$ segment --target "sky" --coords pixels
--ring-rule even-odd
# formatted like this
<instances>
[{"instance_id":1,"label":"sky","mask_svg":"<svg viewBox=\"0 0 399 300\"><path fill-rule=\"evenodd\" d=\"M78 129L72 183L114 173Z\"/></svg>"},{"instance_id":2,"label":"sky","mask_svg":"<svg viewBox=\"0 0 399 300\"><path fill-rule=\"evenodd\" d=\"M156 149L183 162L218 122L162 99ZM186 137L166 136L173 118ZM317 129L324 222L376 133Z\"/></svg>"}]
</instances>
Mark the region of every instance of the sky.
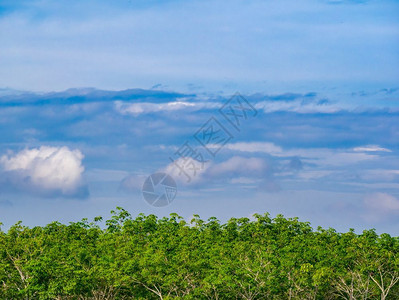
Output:
<instances>
[{"instance_id":1,"label":"sky","mask_svg":"<svg viewBox=\"0 0 399 300\"><path fill-rule=\"evenodd\" d=\"M302 1L141 1L128 0L102 1L16 1L0 0L0 220L6 229L21 219L27 226L44 225L56 220L66 223L100 215L106 218L115 206L122 206L134 215L141 213L163 216L176 212L189 220L194 213L206 218L215 216L222 220L268 212L311 222L313 226L333 227L340 231L370 229L399 236L399 1L326 0ZM177 195L168 206L155 207L146 202L141 191L149 175L158 172L168 173L177 184ZM195 154L196 171L175 167L187 162L189 152ZM220 135L209 136L210 128Z\"/></svg>"}]
</instances>

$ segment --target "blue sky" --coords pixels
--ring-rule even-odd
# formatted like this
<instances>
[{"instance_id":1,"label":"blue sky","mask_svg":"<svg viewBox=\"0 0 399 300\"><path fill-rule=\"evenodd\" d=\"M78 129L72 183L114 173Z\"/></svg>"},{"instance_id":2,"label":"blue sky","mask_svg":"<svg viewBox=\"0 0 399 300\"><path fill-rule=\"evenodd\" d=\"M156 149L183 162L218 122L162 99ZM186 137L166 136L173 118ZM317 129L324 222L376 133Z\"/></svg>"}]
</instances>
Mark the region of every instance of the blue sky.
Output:
<instances>
[{"instance_id":1,"label":"blue sky","mask_svg":"<svg viewBox=\"0 0 399 300\"><path fill-rule=\"evenodd\" d=\"M0 219L6 227L21 219L28 225L45 224L53 220L66 222L99 215L107 216L115 206L123 206L134 214L142 212L160 215L176 212L188 218L197 213L204 217L216 216L223 220L233 216L249 216L256 212L281 213L289 217L297 216L315 226L335 227L340 230L374 228L379 232L399 233L399 34L399 2L392 1L229 1L169 1L0 1ZM158 170L170 170L170 157L212 117L221 118L218 109L237 91L259 112L244 122L239 133L223 117L221 121L234 137L205 166L203 172L189 184L177 175L178 195L168 207L155 208L144 202L140 190L146 176Z\"/></svg>"}]
</instances>

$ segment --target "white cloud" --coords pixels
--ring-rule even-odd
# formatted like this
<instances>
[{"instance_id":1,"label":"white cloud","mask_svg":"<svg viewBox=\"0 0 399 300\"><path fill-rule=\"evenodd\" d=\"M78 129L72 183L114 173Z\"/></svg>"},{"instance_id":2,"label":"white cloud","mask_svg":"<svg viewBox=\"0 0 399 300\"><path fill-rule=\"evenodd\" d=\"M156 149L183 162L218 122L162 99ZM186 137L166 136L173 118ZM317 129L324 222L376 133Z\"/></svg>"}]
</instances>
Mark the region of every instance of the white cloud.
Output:
<instances>
[{"instance_id":1,"label":"white cloud","mask_svg":"<svg viewBox=\"0 0 399 300\"><path fill-rule=\"evenodd\" d=\"M373 151L355 151L355 149L350 149L340 148L336 149L322 148L301 148L285 149L273 143L265 142L242 142L238 143L233 143L227 144L223 147L233 151L253 153L257 152L262 153L266 153L276 157L284 158L297 157L305 162L316 163L320 166L327 167L333 167L346 166L349 164L354 164L365 161L375 160L379 158L378 153L373 153ZM210 145L207 147L217 147L217 145ZM382 151L384 150L374 150L377 151ZM372 149L378 149L376 148L369 148ZM387 148L386 151L390 151ZM385 149L383 148L377 148L380 149Z\"/></svg>"},{"instance_id":2,"label":"white cloud","mask_svg":"<svg viewBox=\"0 0 399 300\"><path fill-rule=\"evenodd\" d=\"M272 143L264 142L241 142L239 143L233 143L225 145L224 147L228 149L237 151L246 152L260 152L273 154L282 152L282 148Z\"/></svg>"},{"instance_id":3,"label":"white cloud","mask_svg":"<svg viewBox=\"0 0 399 300\"><path fill-rule=\"evenodd\" d=\"M254 152L265 153L278 157L299 157L306 160L317 160L325 165L337 166L342 165L346 165L349 163L356 163L361 161L370 160L378 158L378 155L373 153L362 153L362 152L385 151L391 151L384 148L380 148L376 146L373 148L370 145L368 148L342 149L316 148L304 148L284 149L274 143L266 142L240 142L238 143L233 143L227 144L223 147L233 151L256 153ZM210 145L207 147L217 147L217 145ZM365 149L378 149L379 150L363 150ZM355 149L363 149L362 151Z\"/></svg>"},{"instance_id":4,"label":"white cloud","mask_svg":"<svg viewBox=\"0 0 399 300\"><path fill-rule=\"evenodd\" d=\"M248 184L261 183L266 179L270 179L272 172L270 165L264 159L258 158L248 158L235 156L227 160L219 163L209 162L202 163L194 159L187 157L180 158L160 169L154 172L164 172L170 175L176 182L178 186L185 187L210 187L214 184L221 183L225 184L230 183L247 185ZM121 183L121 189L127 191L136 191L141 189L147 176L139 175L130 175L123 179Z\"/></svg>"},{"instance_id":5,"label":"white cloud","mask_svg":"<svg viewBox=\"0 0 399 300\"><path fill-rule=\"evenodd\" d=\"M204 165L195 160L191 158L187 157L188 158L181 158L177 159L173 162L159 169L154 171L152 174L160 172L161 173L165 173L171 176L176 182L178 186L195 185L200 183L204 181L203 173L205 172L210 165L210 163L204 163ZM150 174L130 174L121 180L120 189L126 192L135 192L141 190L145 181ZM183 173L177 166L182 166ZM194 174L193 167L197 168ZM184 175L185 171L189 176Z\"/></svg>"},{"instance_id":6,"label":"white cloud","mask_svg":"<svg viewBox=\"0 0 399 300\"><path fill-rule=\"evenodd\" d=\"M175 101L164 103L153 103L149 102L135 103L128 103L120 101L114 101L115 108L119 113L124 114L130 114L136 116L143 114L158 112L173 111L183 110L186 109L197 110L209 108L217 108L221 104L215 103L206 102L198 103L193 103L182 101Z\"/></svg>"},{"instance_id":7,"label":"white cloud","mask_svg":"<svg viewBox=\"0 0 399 300\"><path fill-rule=\"evenodd\" d=\"M0 159L0 164L3 170L0 180L3 187L19 191L35 193L42 196L54 195L72 197L80 197L87 196L87 188L83 183L82 173L84 172L84 168L82 164L83 154L78 150L71 150L67 147L51 147L43 146L39 148L26 149L14 154L3 155Z\"/></svg>"},{"instance_id":8,"label":"white cloud","mask_svg":"<svg viewBox=\"0 0 399 300\"><path fill-rule=\"evenodd\" d=\"M227 160L219 163L209 162L202 164L194 159L180 158L173 163L170 164L160 171L170 174L179 184L184 186L187 185L210 185L216 183L225 183L232 182L251 183L262 180L264 178L269 176L272 172L271 168L267 162L260 158L248 158L237 156L235 156ZM186 175L175 165L183 166L183 170L188 174ZM196 166L196 173L193 172L193 166Z\"/></svg>"},{"instance_id":9,"label":"white cloud","mask_svg":"<svg viewBox=\"0 0 399 300\"><path fill-rule=\"evenodd\" d=\"M205 177L204 175L212 164L211 162L205 162L203 163L199 161L189 157L182 157L167 165L166 167L158 171L165 172L172 176L180 185L194 184L198 184L205 181Z\"/></svg>"},{"instance_id":10,"label":"white cloud","mask_svg":"<svg viewBox=\"0 0 399 300\"><path fill-rule=\"evenodd\" d=\"M309 113L335 113L343 110L343 107L335 106L337 105L325 104L321 105L315 102L304 103L302 100L297 100L295 101L263 101L256 103L255 107L262 110L266 113L281 112L279 111L302 113L304 114Z\"/></svg>"},{"instance_id":11,"label":"white cloud","mask_svg":"<svg viewBox=\"0 0 399 300\"><path fill-rule=\"evenodd\" d=\"M220 177L225 176L229 177L246 176L250 177L257 176L262 176L269 168L268 164L264 160L260 158L247 158L235 156L225 161L214 165L209 168L207 175L214 177Z\"/></svg>"},{"instance_id":12,"label":"white cloud","mask_svg":"<svg viewBox=\"0 0 399 300\"><path fill-rule=\"evenodd\" d=\"M392 151L386 148L383 148L377 145L366 145L368 146L358 147L354 148L353 151L360 152L392 152Z\"/></svg>"}]
</instances>

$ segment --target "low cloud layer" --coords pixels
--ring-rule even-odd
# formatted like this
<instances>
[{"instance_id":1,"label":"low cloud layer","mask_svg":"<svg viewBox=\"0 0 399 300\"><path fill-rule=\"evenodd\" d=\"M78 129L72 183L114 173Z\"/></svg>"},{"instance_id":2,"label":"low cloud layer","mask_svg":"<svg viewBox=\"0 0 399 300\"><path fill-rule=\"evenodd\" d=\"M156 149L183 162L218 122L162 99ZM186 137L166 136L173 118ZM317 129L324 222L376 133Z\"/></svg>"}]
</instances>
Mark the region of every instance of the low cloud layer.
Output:
<instances>
[{"instance_id":1,"label":"low cloud layer","mask_svg":"<svg viewBox=\"0 0 399 300\"><path fill-rule=\"evenodd\" d=\"M275 191L279 190L278 185L273 178L273 169L271 163L264 159L255 157L247 157L234 156L222 162L207 162L203 164L191 158L180 158L174 162L156 172L164 172L172 176L176 181L180 187L197 188L203 188L207 189L219 184L250 185L254 188L264 191ZM120 188L125 191L130 192L140 190L146 177L141 175L130 175L121 181ZM176 166L179 165L182 169Z\"/></svg>"},{"instance_id":2,"label":"low cloud layer","mask_svg":"<svg viewBox=\"0 0 399 300\"><path fill-rule=\"evenodd\" d=\"M29 201L34 197L84 198L88 195L88 184L91 192L90 200L83 203L97 210L96 200L111 206L123 199L140 211L145 211L148 207L140 192L147 176L156 171L166 171L171 157L178 160L177 150L188 141L208 162L188 184L187 178L176 169L171 174L178 183L179 195L171 209L182 208L191 200L216 200L207 203L209 210L220 216L227 214L224 201L241 203L241 199L258 199L250 206L261 211L271 211L270 201L276 201L275 212L298 214L303 210L303 216L314 222L330 226L363 224L387 231L397 225L397 215L390 210L371 208L373 202L363 203L365 195L387 194L398 199L399 181L398 141L399 137L399 111L395 108L397 96L395 89L377 91L369 95L360 91L353 94L337 94L320 92L242 95L259 110L256 118L244 120L238 133L217 111L230 98L211 94L185 94L155 90L141 90L109 91L90 89L79 89L47 94L22 93L3 89L0 93L0 142L3 148L14 152L0 152L0 205L17 204L17 199ZM213 159L192 137L210 117L217 118L234 137ZM333 216L330 209L323 209L340 201L358 205L355 211L339 207L339 216L356 211L356 216L347 217L350 222L325 223L326 217ZM331 113L298 111L295 107L308 107L314 105L320 108L335 107L338 111ZM31 201L39 208L47 207L48 201ZM263 109L258 103L273 106L277 109ZM201 205L195 208L190 204L186 210L202 210ZM373 106L370 110L362 109L362 103ZM83 181L82 153L85 153L84 165L85 169ZM314 211L318 209L322 210L319 218ZM238 205L239 213L247 207ZM220 146L209 144L208 149ZM25 207L28 217L31 210ZM127 195L119 191L133 192ZM392 202L382 201L385 206Z\"/></svg>"},{"instance_id":3,"label":"low cloud layer","mask_svg":"<svg viewBox=\"0 0 399 300\"><path fill-rule=\"evenodd\" d=\"M52 197L56 196L63 197L75 197L82 198L88 196L88 190L83 181L82 175L84 168L82 164L83 154L78 150L71 150L67 147L51 147L43 146L39 148L26 149L16 153L10 153L1 157L0 162L2 169L0 176L0 182L3 190L11 190L26 193L32 193L39 196Z\"/></svg>"}]
</instances>

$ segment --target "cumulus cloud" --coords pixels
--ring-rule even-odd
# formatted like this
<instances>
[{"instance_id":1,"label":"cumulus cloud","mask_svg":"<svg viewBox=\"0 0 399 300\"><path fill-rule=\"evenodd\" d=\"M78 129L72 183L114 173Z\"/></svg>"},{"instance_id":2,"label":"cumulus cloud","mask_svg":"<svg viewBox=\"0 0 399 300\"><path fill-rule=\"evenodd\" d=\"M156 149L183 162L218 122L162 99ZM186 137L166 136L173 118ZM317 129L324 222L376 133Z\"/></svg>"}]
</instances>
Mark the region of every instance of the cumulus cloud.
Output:
<instances>
[{"instance_id":1,"label":"cumulus cloud","mask_svg":"<svg viewBox=\"0 0 399 300\"><path fill-rule=\"evenodd\" d=\"M0 162L2 169L0 176L0 184L3 190L10 190L35 194L39 196L44 196L77 197L82 198L88 196L88 187L84 184L82 176L84 169L82 164L83 154L78 150L71 150L67 147L53 147L43 146L39 148L26 149L16 153L10 153L1 157Z\"/></svg>"}]
</instances>

